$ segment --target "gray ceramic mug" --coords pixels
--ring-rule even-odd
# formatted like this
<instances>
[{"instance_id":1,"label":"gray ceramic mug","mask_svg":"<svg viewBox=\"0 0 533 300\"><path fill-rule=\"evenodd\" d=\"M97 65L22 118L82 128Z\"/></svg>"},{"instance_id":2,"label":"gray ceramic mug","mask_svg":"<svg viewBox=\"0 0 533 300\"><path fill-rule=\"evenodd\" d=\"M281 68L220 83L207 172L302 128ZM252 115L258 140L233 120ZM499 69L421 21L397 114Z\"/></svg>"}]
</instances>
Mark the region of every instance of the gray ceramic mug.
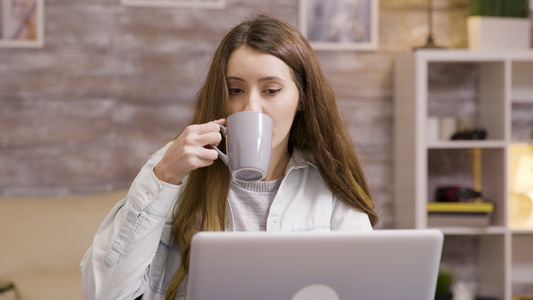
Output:
<instances>
[{"instance_id":1,"label":"gray ceramic mug","mask_svg":"<svg viewBox=\"0 0 533 300\"><path fill-rule=\"evenodd\" d=\"M238 180L243 181L259 181L266 177L270 160L272 147L273 125L272 119L267 115L262 113L249 111L241 111L233 114L226 118L226 126L220 126L222 134L226 137L227 156L215 146L211 147L216 150L224 163L228 166L233 177Z\"/></svg>"}]
</instances>

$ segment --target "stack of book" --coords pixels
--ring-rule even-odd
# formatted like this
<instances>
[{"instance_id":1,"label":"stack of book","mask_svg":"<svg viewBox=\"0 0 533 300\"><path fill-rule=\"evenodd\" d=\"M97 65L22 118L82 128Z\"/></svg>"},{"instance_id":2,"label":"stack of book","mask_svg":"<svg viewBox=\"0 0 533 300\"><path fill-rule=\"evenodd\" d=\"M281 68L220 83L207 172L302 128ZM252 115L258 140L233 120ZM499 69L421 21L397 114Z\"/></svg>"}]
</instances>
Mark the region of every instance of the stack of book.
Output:
<instances>
[{"instance_id":1,"label":"stack of book","mask_svg":"<svg viewBox=\"0 0 533 300\"><path fill-rule=\"evenodd\" d=\"M428 227L465 227L484 228L490 226L490 218L494 208L493 204L488 202L431 202L427 204L428 216Z\"/></svg>"}]
</instances>

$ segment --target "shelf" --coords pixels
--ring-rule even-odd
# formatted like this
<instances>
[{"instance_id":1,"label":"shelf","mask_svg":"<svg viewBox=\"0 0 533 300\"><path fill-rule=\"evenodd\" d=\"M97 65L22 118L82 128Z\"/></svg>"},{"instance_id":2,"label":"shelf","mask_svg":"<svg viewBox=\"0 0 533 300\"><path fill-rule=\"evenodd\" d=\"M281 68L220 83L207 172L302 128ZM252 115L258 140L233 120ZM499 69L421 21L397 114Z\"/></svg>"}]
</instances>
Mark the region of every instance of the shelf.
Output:
<instances>
[{"instance_id":1,"label":"shelf","mask_svg":"<svg viewBox=\"0 0 533 300\"><path fill-rule=\"evenodd\" d=\"M511 229L511 233L514 235L533 235L533 228L531 229Z\"/></svg>"},{"instance_id":2,"label":"shelf","mask_svg":"<svg viewBox=\"0 0 533 300\"><path fill-rule=\"evenodd\" d=\"M530 51L525 50L509 51L503 52L499 50L495 51L475 51L464 49L444 49L440 50L432 49L427 50L417 50L416 53L417 58L421 60L436 62L487 62L494 61L498 62L509 59L520 61L533 61L533 58Z\"/></svg>"},{"instance_id":3,"label":"shelf","mask_svg":"<svg viewBox=\"0 0 533 300\"><path fill-rule=\"evenodd\" d=\"M529 139L530 140L511 140L511 144L517 144L532 145L533 147L533 140Z\"/></svg>"},{"instance_id":4,"label":"shelf","mask_svg":"<svg viewBox=\"0 0 533 300\"><path fill-rule=\"evenodd\" d=\"M396 59L394 73L394 136L395 220L397 228L428 228L430 222L447 236L444 245L450 250L447 259L459 261L470 254L475 260L475 283L479 294L495 297L501 300L511 300L513 294L533 292L533 228L513 228L510 221L511 205L510 195L513 172L508 170L513 161L512 149L515 142L528 142L533 132L533 51L473 51L461 49L444 50L420 50L413 53L400 55ZM438 187L463 186L481 190L483 200L495 204L489 222L472 224L468 218L462 225L472 225L472 227L440 226L428 217L427 203L434 200ZM488 133L486 140L445 140L450 134L465 128L482 128ZM463 239L467 241L474 240L474 247L464 248L471 252L459 254L453 246L461 245ZM440 223L440 225L454 225L457 223Z\"/></svg>"},{"instance_id":5,"label":"shelf","mask_svg":"<svg viewBox=\"0 0 533 300\"><path fill-rule=\"evenodd\" d=\"M463 149L484 148L488 149L493 148L502 148L506 147L506 142L501 140L474 140L470 141L462 140L458 140L454 141L443 141L431 142L427 143L427 149Z\"/></svg>"},{"instance_id":6,"label":"shelf","mask_svg":"<svg viewBox=\"0 0 533 300\"><path fill-rule=\"evenodd\" d=\"M489 226L491 227L483 228L458 227L446 227L436 228L441 230L444 235L500 235L504 234L508 231L505 227L497 226Z\"/></svg>"}]
</instances>

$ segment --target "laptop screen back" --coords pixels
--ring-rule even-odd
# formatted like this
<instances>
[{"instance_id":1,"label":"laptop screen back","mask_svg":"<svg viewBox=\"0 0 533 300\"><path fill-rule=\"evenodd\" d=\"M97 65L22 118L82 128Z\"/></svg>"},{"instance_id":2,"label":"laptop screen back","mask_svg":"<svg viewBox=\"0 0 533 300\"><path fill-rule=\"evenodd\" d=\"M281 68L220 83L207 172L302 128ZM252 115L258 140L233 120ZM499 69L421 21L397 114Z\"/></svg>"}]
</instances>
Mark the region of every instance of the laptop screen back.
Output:
<instances>
[{"instance_id":1,"label":"laptop screen back","mask_svg":"<svg viewBox=\"0 0 533 300\"><path fill-rule=\"evenodd\" d=\"M430 300L434 298L443 240L443 234L437 230L377 230L372 232L356 233L334 232L329 233L203 232L196 234L192 240L191 257L189 269L189 291L188 295L190 300L243 300L251 299L334 300L341 299L376 300L393 299Z\"/></svg>"}]
</instances>

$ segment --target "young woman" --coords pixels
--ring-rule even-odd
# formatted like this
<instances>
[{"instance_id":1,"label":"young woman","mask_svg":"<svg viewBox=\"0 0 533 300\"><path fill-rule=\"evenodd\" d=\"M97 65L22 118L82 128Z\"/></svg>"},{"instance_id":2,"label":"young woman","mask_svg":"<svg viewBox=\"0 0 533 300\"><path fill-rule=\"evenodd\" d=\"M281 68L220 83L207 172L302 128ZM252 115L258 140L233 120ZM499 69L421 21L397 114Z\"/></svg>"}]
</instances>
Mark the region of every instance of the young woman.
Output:
<instances>
[{"instance_id":1,"label":"young woman","mask_svg":"<svg viewBox=\"0 0 533 300\"><path fill-rule=\"evenodd\" d=\"M191 238L197 231L258 231L287 232L343 230L348 231L371 230L377 218L367 185L350 138L338 112L334 92L320 69L319 62L308 42L294 27L279 19L266 16L258 16L235 27L225 36L214 55L205 83L198 94L192 122L176 139L152 155L132 184L126 198L119 202L106 218L95 236L93 244L81 262L85 299L170 299L184 299L186 295L187 277ZM266 178L258 182L245 183L233 180L227 167L218 157L217 152L205 145L215 144L225 148L219 129L228 115L240 111L256 111L269 115L273 121L273 140L271 160Z\"/></svg>"}]
</instances>

